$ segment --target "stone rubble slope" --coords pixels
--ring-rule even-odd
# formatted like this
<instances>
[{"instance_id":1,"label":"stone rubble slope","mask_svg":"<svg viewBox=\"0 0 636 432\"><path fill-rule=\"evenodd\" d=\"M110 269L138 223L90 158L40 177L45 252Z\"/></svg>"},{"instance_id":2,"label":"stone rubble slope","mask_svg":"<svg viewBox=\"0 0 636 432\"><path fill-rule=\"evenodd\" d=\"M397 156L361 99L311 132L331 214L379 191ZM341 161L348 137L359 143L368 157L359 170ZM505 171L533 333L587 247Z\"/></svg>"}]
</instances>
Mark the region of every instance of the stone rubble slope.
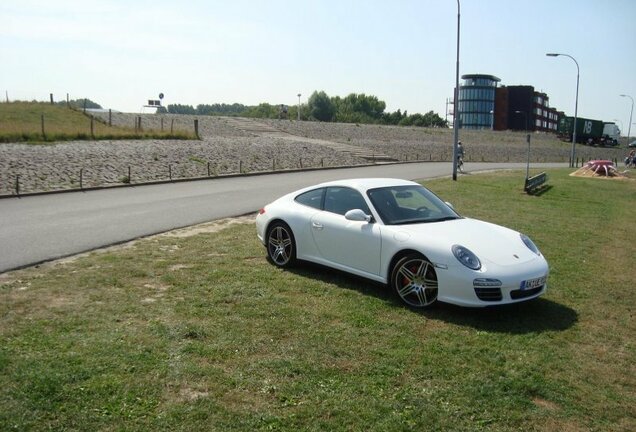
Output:
<instances>
[{"instance_id":1,"label":"stone rubble slope","mask_svg":"<svg viewBox=\"0 0 636 432\"><path fill-rule=\"evenodd\" d=\"M409 161L418 160L451 161L453 132L449 129L327 123L302 121L161 114L112 113L112 124L133 128L137 117L142 116L142 128L146 130L194 130L194 120L198 119L200 140L143 140L75 141L46 144L0 144L0 195L15 194L17 178L20 193L79 188L81 174L83 187L90 187L164 180L197 177L245 172L316 167L348 166L387 161ZM524 133L461 130L460 135L466 149L467 161L521 162L526 160L527 150ZM561 162L568 160L571 145L559 141L551 134L532 134L532 161ZM577 157L621 159L623 150L578 146ZM95 113L103 121L108 121L108 113Z\"/></svg>"}]
</instances>

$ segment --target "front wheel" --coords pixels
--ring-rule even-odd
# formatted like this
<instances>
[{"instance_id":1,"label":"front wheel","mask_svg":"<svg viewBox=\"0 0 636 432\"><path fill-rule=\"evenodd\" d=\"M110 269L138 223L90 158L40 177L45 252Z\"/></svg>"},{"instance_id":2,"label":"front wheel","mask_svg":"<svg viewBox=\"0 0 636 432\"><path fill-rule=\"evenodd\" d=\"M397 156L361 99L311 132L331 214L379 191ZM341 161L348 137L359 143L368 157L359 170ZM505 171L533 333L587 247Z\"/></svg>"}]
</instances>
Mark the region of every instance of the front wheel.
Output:
<instances>
[{"instance_id":1,"label":"front wheel","mask_svg":"<svg viewBox=\"0 0 636 432\"><path fill-rule=\"evenodd\" d=\"M286 224L282 222L276 222L268 229L267 240L267 246L268 256L277 267L290 267L295 263L296 257L295 240L290 227Z\"/></svg>"},{"instance_id":2,"label":"front wheel","mask_svg":"<svg viewBox=\"0 0 636 432\"><path fill-rule=\"evenodd\" d=\"M436 273L433 264L420 254L409 254L399 260L394 267L391 273L390 286L405 304L415 308L424 308L436 302L438 294L438 282Z\"/></svg>"}]
</instances>

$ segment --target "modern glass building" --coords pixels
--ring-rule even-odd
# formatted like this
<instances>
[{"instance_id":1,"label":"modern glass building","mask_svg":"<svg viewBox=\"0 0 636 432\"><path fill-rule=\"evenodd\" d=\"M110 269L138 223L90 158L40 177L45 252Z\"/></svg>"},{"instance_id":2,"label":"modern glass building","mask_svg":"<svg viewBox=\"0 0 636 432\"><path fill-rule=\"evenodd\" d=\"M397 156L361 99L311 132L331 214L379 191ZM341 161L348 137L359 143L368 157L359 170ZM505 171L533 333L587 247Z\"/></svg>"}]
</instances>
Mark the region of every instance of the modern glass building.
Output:
<instances>
[{"instance_id":1,"label":"modern glass building","mask_svg":"<svg viewBox=\"0 0 636 432\"><path fill-rule=\"evenodd\" d=\"M463 85L460 85L458 103L456 110L459 114L459 122L460 128L467 129L493 129L495 105L495 92L497 87L497 83L501 81L498 77L492 75L478 74L468 74L462 76L463 81Z\"/></svg>"}]
</instances>

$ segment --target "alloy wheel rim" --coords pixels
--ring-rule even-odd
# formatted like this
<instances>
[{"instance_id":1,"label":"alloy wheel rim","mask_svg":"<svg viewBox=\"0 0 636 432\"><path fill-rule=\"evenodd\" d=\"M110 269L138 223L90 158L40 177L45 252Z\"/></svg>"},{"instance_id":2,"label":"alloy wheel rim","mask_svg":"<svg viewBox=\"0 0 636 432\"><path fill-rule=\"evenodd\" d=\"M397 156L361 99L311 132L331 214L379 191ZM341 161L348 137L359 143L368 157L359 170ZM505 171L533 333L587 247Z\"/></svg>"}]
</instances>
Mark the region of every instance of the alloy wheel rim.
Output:
<instances>
[{"instance_id":1,"label":"alloy wheel rim","mask_svg":"<svg viewBox=\"0 0 636 432\"><path fill-rule=\"evenodd\" d=\"M433 267L431 263L422 259L412 259L402 264L398 270L395 279L395 284L398 294L403 301L412 306L419 307L427 306L436 301L438 290L438 281Z\"/></svg>"},{"instance_id":2,"label":"alloy wheel rim","mask_svg":"<svg viewBox=\"0 0 636 432\"><path fill-rule=\"evenodd\" d=\"M283 265L289 262L291 255L292 243L290 234L282 226L276 226L271 232L269 236L269 246L270 256L274 262L280 265Z\"/></svg>"}]
</instances>

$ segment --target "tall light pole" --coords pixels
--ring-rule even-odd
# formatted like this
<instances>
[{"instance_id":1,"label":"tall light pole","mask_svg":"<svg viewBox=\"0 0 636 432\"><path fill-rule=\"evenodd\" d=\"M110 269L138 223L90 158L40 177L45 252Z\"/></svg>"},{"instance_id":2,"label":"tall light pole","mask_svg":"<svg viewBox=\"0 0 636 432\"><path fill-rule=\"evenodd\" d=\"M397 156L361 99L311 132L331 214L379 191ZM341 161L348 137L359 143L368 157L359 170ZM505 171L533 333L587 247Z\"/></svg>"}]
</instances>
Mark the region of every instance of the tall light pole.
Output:
<instances>
[{"instance_id":1,"label":"tall light pole","mask_svg":"<svg viewBox=\"0 0 636 432\"><path fill-rule=\"evenodd\" d=\"M629 145L629 142L631 134L632 114L633 114L634 100L630 95L622 94L619 96L623 97L627 97L631 99L632 105L631 104L630 118L628 128L628 134L627 139Z\"/></svg>"},{"instance_id":2,"label":"tall light pole","mask_svg":"<svg viewBox=\"0 0 636 432\"><path fill-rule=\"evenodd\" d=\"M524 111L515 111L516 114L523 114L525 123L525 127L527 144L527 156L526 177L526 181L529 177L530 154L530 135L528 132L528 117L526 112Z\"/></svg>"},{"instance_id":3,"label":"tall light pole","mask_svg":"<svg viewBox=\"0 0 636 432\"><path fill-rule=\"evenodd\" d=\"M297 120L300 121L300 116L301 102L300 97L301 99L301 93L298 93L298 105L297 116Z\"/></svg>"},{"instance_id":4,"label":"tall light pole","mask_svg":"<svg viewBox=\"0 0 636 432\"><path fill-rule=\"evenodd\" d=\"M459 105L459 63L460 41L460 1L457 0L457 38L456 63L455 92L453 126L454 130L453 147L453 163L452 178L455 182L457 179L457 158L458 154L459 128L459 121L458 117Z\"/></svg>"},{"instance_id":5,"label":"tall light pole","mask_svg":"<svg viewBox=\"0 0 636 432\"><path fill-rule=\"evenodd\" d=\"M572 145L571 150L570 163L570 167L574 167L575 154L576 134L578 107L579 80L580 71L578 63L575 58L567 54L559 53L547 53L546 56L555 57L560 56L564 56L568 57L574 61L576 65L577 69L576 97L575 100L575 112L573 128Z\"/></svg>"}]
</instances>

